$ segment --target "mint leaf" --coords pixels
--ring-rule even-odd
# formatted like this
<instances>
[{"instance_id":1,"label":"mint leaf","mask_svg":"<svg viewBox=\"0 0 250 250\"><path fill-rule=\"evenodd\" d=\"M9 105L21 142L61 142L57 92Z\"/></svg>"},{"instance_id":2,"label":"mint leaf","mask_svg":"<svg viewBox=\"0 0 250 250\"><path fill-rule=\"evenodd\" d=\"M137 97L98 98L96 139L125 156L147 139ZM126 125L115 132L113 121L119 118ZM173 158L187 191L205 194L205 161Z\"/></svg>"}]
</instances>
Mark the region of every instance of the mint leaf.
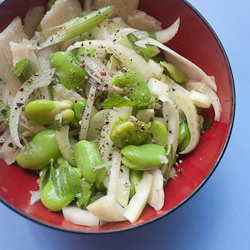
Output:
<instances>
[{"instance_id":1,"label":"mint leaf","mask_svg":"<svg viewBox=\"0 0 250 250\"><path fill-rule=\"evenodd\" d=\"M119 96L118 94L110 93L109 94L109 98L105 100L104 99L103 105L104 109L109 109L115 107L132 107L137 109L141 109L145 108L149 105L153 103L160 101L158 100L151 102L145 103L141 103L133 101L128 100L123 97Z\"/></svg>"},{"instance_id":2,"label":"mint leaf","mask_svg":"<svg viewBox=\"0 0 250 250\"><path fill-rule=\"evenodd\" d=\"M9 123L10 113L10 107L4 104L4 102L0 100L0 126L3 123L7 124Z\"/></svg>"},{"instance_id":3,"label":"mint leaf","mask_svg":"<svg viewBox=\"0 0 250 250\"><path fill-rule=\"evenodd\" d=\"M82 205L85 209L86 208L89 202L92 192L93 188L87 181L83 180L82 179L80 183L82 190L82 192L81 192L76 195L77 199L77 202L76 203L78 207L82 207Z\"/></svg>"},{"instance_id":4,"label":"mint leaf","mask_svg":"<svg viewBox=\"0 0 250 250\"><path fill-rule=\"evenodd\" d=\"M53 166L51 169L51 178L55 186L55 188L56 192L59 197L62 197L66 195L71 195L75 197L76 197L79 192L80 194L82 190L79 176L72 166L70 166L68 162L65 160L59 167L55 169Z\"/></svg>"}]
</instances>

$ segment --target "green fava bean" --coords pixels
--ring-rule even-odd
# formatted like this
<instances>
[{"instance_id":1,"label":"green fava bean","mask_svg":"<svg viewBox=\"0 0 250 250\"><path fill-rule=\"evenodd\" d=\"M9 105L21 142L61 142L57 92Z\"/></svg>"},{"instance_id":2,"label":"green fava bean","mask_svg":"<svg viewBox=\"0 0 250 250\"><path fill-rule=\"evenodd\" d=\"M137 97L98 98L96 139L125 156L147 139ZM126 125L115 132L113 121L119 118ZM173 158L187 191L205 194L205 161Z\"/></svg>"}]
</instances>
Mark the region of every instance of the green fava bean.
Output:
<instances>
[{"instance_id":1,"label":"green fava bean","mask_svg":"<svg viewBox=\"0 0 250 250\"><path fill-rule=\"evenodd\" d=\"M61 155L56 139L54 130L44 130L35 135L29 144L31 148L28 148L25 150L19 153L17 157L17 164L23 168L35 170L39 170L41 169L50 163L50 158L57 159Z\"/></svg>"},{"instance_id":2,"label":"green fava bean","mask_svg":"<svg viewBox=\"0 0 250 250\"><path fill-rule=\"evenodd\" d=\"M150 170L161 167L162 166L167 163L166 152L164 148L162 146L154 144L146 144L138 146L131 145L124 147L121 151L124 157L122 159L122 163L128 167L135 170Z\"/></svg>"},{"instance_id":3,"label":"green fava bean","mask_svg":"<svg viewBox=\"0 0 250 250\"><path fill-rule=\"evenodd\" d=\"M91 142L84 140L78 142L75 146L74 153L76 164L76 166L80 169L81 169L83 176L87 182L91 183L92 184L96 183L97 185L102 183L106 176L106 168L101 168L97 170L94 170L95 167L99 165L104 163L102 159L94 145Z\"/></svg>"},{"instance_id":4,"label":"green fava bean","mask_svg":"<svg viewBox=\"0 0 250 250\"><path fill-rule=\"evenodd\" d=\"M116 75L112 78L112 84L118 87L123 88L124 88L125 92L124 95L126 96L132 101L143 103L146 103L150 101L151 97L151 93L146 83L139 75L134 72L130 70L126 70L128 71L118 71Z\"/></svg>"},{"instance_id":5,"label":"green fava bean","mask_svg":"<svg viewBox=\"0 0 250 250\"><path fill-rule=\"evenodd\" d=\"M70 101L66 100L61 102L57 101L54 101L42 99L40 100L35 100L27 104L25 108L25 113L29 119L30 119L36 122L41 125L47 125L53 123L56 118L57 115L61 114L62 118L66 120L71 121L74 117L74 113L72 109L74 104Z\"/></svg>"},{"instance_id":6,"label":"green fava bean","mask_svg":"<svg viewBox=\"0 0 250 250\"><path fill-rule=\"evenodd\" d=\"M181 151L185 150L185 149L188 145L190 141L190 137L191 137L187 122L181 122L179 125L179 129L178 146L178 150Z\"/></svg>"},{"instance_id":7,"label":"green fava bean","mask_svg":"<svg viewBox=\"0 0 250 250\"><path fill-rule=\"evenodd\" d=\"M167 129L163 122L162 122L158 120L154 120L151 125L149 132L149 135L147 139L144 143L152 143L160 145L164 147L164 149L167 145L168 135Z\"/></svg>"},{"instance_id":8,"label":"green fava bean","mask_svg":"<svg viewBox=\"0 0 250 250\"><path fill-rule=\"evenodd\" d=\"M132 118L125 114L120 116L115 120L111 129L110 136L111 139L118 148L122 148L128 145L139 145L147 138L149 129L148 125L143 122L140 121L135 118Z\"/></svg>"},{"instance_id":9,"label":"green fava bean","mask_svg":"<svg viewBox=\"0 0 250 250\"><path fill-rule=\"evenodd\" d=\"M81 63L72 52L69 52L60 51L53 53L50 57L50 64L52 68L55 68L55 73L59 80L61 84L62 84L68 89L73 89L78 92L83 92L81 91L85 89L87 82L85 78L87 74L86 70L82 67Z\"/></svg>"},{"instance_id":10,"label":"green fava bean","mask_svg":"<svg viewBox=\"0 0 250 250\"><path fill-rule=\"evenodd\" d=\"M45 186L44 187L41 194L41 200L44 206L50 210L53 211L59 211L61 210L72 202L74 198L73 195L69 194L66 195L62 197L59 197L56 192L54 184L52 180L49 180Z\"/></svg>"},{"instance_id":11,"label":"green fava bean","mask_svg":"<svg viewBox=\"0 0 250 250\"><path fill-rule=\"evenodd\" d=\"M79 121L82 119L82 115L84 110L86 106L86 102L83 98L82 100L79 100L74 106L74 111L76 119Z\"/></svg>"}]
</instances>

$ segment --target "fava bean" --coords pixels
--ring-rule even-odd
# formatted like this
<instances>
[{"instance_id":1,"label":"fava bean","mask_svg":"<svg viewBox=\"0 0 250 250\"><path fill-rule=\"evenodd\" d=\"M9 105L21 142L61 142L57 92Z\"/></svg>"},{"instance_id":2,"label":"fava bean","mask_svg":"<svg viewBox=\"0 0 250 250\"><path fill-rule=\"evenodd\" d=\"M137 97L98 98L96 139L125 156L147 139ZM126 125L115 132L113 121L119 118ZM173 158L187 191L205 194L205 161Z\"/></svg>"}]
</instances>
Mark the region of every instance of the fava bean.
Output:
<instances>
[{"instance_id":1,"label":"fava bean","mask_svg":"<svg viewBox=\"0 0 250 250\"><path fill-rule=\"evenodd\" d=\"M188 145L190 141L190 132L188 127L188 123L183 121L179 125L179 129L178 146L178 150L181 151L185 150L185 149Z\"/></svg>"},{"instance_id":2,"label":"fava bean","mask_svg":"<svg viewBox=\"0 0 250 250\"><path fill-rule=\"evenodd\" d=\"M149 135L147 139L144 143L148 143L150 144L152 143L160 145L164 147L164 149L167 145L168 136L168 132L166 127L164 123L158 120L154 120L151 125L149 132Z\"/></svg>"},{"instance_id":3,"label":"fava bean","mask_svg":"<svg viewBox=\"0 0 250 250\"><path fill-rule=\"evenodd\" d=\"M51 67L56 69L55 73L59 80L61 84L62 84L68 89L73 89L78 92L82 92L85 89L87 82L85 78L87 76L87 72L86 71L83 67L81 63L72 52L57 51L50 56L50 63Z\"/></svg>"},{"instance_id":4,"label":"fava bean","mask_svg":"<svg viewBox=\"0 0 250 250\"><path fill-rule=\"evenodd\" d=\"M59 197L56 192L54 184L52 180L49 180L45 186L44 187L41 194L41 200L44 206L50 210L53 211L59 211L64 207L65 207L71 203L73 201L74 197L72 194L68 194L63 196L64 197Z\"/></svg>"},{"instance_id":5,"label":"fava bean","mask_svg":"<svg viewBox=\"0 0 250 250\"><path fill-rule=\"evenodd\" d=\"M76 164L79 169L81 169L83 176L86 180L88 182L92 184L96 183L97 185L102 183L106 176L106 168L101 168L97 170L94 170L95 167L99 165L104 163L101 157L95 147L91 142L84 140L82 140L77 143L75 147L74 152Z\"/></svg>"},{"instance_id":6,"label":"fava bean","mask_svg":"<svg viewBox=\"0 0 250 250\"><path fill-rule=\"evenodd\" d=\"M69 121L71 121L74 117L74 113L72 109L74 104L70 101L66 100L61 102L57 101L54 101L42 99L40 100L35 100L27 104L25 108L25 113L29 119L33 120L41 125L46 125L50 124L54 122L58 115L61 115L62 119Z\"/></svg>"},{"instance_id":7,"label":"fava bean","mask_svg":"<svg viewBox=\"0 0 250 250\"><path fill-rule=\"evenodd\" d=\"M44 130L35 135L29 144L30 146L31 147L19 153L17 157L17 161L18 165L24 168L35 170L39 170L41 169L50 163L50 158L57 159L61 155L56 139L54 130Z\"/></svg>"},{"instance_id":8,"label":"fava bean","mask_svg":"<svg viewBox=\"0 0 250 250\"><path fill-rule=\"evenodd\" d=\"M124 95L128 97L131 101L134 101L144 103L149 102L151 98L151 94L149 89L146 83L139 75L134 72L130 70L125 70L127 71L118 71L114 77L112 79L112 84L118 87L123 88L124 88L125 92Z\"/></svg>"},{"instance_id":9,"label":"fava bean","mask_svg":"<svg viewBox=\"0 0 250 250\"><path fill-rule=\"evenodd\" d=\"M147 138L149 129L148 125L143 122L140 121L133 117L129 117L129 116L125 114L120 116L115 120L111 129L110 136L111 139L118 148L122 148L127 145L139 145Z\"/></svg>"},{"instance_id":10,"label":"fava bean","mask_svg":"<svg viewBox=\"0 0 250 250\"><path fill-rule=\"evenodd\" d=\"M123 148L121 151L124 157L122 159L122 163L128 167L135 170L150 170L161 167L161 166L166 165L168 161L166 157L166 152L164 148L162 146L154 144L144 144L139 146L129 145Z\"/></svg>"}]
</instances>

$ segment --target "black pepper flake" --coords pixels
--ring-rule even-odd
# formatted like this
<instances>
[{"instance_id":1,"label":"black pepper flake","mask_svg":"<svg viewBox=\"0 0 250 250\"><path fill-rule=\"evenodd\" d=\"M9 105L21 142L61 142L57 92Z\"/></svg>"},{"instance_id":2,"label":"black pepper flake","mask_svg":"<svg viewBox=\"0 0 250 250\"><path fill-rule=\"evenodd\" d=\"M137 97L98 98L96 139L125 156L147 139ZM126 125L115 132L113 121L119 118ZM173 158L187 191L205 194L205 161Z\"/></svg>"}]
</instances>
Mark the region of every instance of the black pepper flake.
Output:
<instances>
[{"instance_id":1,"label":"black pepper flake","mask_svg":"<svg viewBox=\"0 0 250 250\"><path fill-rule=\"evenodd\" d=\"M23 103L16 103L16 106L19 107L23 106L25 104Z\"/></svg>"},{"instance_id":2,"label":"black pepper flake","mask_svg":"<svg viewBox=\"0 0 250 250\"><path fill-rule=\"evenodd\" d=\"M107 158L108 158L109 161L113 160L112 159L112 154L110 153Z\"/></svg>"},{"instance_id":3,"label":"black pepper flake","mask_svg":"<svg viewBox=\"0 0 250 250\"><path fill-rule=\"evenodd\" d=\"M11 141L8 145L8 147L13 148L13 143Z\"/></svg>"},{"instance_id":4,"label":"black pepper flake","mask_svg":"<svg viewBox=\"0 0 250 250\"><path fill-rule=\"evenodd\" d=\"M3 108L2 110L1 108L1 113L3 114L7 114L7 109Z\"/></svg>"}]
</instances>

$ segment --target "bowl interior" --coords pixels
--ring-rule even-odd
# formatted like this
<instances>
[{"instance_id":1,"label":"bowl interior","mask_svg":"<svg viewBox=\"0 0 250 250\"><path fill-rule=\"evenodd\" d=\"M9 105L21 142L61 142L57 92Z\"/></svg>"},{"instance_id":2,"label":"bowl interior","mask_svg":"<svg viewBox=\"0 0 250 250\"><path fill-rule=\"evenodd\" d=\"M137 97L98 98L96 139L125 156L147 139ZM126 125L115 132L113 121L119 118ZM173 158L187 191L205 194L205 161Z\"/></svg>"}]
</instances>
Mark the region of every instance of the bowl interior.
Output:
<instances>
[{"instance_id":1,"label":"bowl interior","mask_svg":"<svg viewBox=\"0 0 250 250\"><path fill-rule=\"evenodd\" d=\"M135 227L155 220L171 212L194 194L210 176L221 158L228 142L232 126L234 114L234 88L232 76L228 62L220 43L208 25L200 15L188 4L181 0L141 0L139 8L152 15L162 22L164 28L172 24L179 16L181 19L181 23L179 31L175 38L168 43L167 45L199 66L209 75L214 75L218 88L218 93L222 106L222 114L220 123L214 122L212 128L202 136L198 148L192 153L184 158L180 167L184 169L184 174L178 174L178 178L174 180L170 180L165 189L166 200L163 208L159 211L155 211L149 207L146 207L142 215L138 221L132 224L127 222L117 223L110 223L101 227L88 227L78 226L64 220L61 213L54 213L50 212L39 202L32 206L29 205L30 199L30 191L38 190L38 186L37 181L38 177L37 173L21 169L17 165L8 166L0 159L0 197L3 202L17 212L39 223L59 229L64 230L89 233L118 231ZM3 30L14 17L18 15L23 18L29 7L32 6L46 5L47 1L43 0L31 1L18 1L10 0L0 5L0 30ZM211 108L210 113L205 114L207 120L212 118L213 112Z\"/></svg>"}]
</instances>

